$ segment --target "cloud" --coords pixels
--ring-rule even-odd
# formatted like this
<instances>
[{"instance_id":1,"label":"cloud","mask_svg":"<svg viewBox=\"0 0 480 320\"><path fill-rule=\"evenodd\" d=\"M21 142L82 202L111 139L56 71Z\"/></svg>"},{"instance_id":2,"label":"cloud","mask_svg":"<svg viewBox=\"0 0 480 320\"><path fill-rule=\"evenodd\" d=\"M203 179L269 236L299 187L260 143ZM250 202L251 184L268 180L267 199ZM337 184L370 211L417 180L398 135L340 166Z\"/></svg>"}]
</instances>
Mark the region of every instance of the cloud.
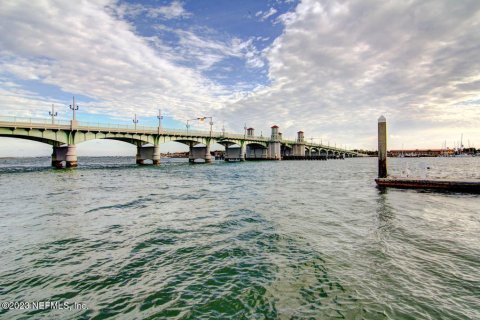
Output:
<instances>
[{"instance_id":1,"label":"cloud","mask_svg":"<svg viewBox=\"0 0 480 320\"><path fill-rule=\"evenodd\" d=\"M257 11L255 15L257 17L259 17L260 21L264 21L278 12L277 11L275 8L271 7L268 11L265 12L261 11Z\"/></svg>"},{"instance_id":2,"label":"cloud","mask_svg":"<svg viewBox=\"0 0 480 320\"><path fill-rule=\"evenodd\" d=\"M166 19L170 19L183 18L191 16L191 13L187 12L184 8L182 3L178 1L173 1L170 5L166 6L162 6L157 8L152 8L148 9L147 14L147 16L155 18L158 17L162 17Z\"/></svg>"},{"instance_id":3,"label":"cloud","mask_svg":"<svg viewBox=\"0 0 480 320\"><path fill-rule=\"evenodd\" d=\"M249 94L232 106L237 118L250 119L251 125L262 126L266 121L275 122L291 137L297 129L304 129L307 136L320 137L343 144L375 148L376 120L380 114L386 114L392 129L409 140L391 142L398 145L411 143L420 146L442 145L443 140L466 132L480 144L480 133L477 126L480 121L480 60L480 33L477 28L480 17L480 2L419 1L399 2L364 1L322 1L304 0L292 11L277 17L284 26L284 31L266 52L269 69L269 77L272 83Z\"/></svg>"},{"instance_id":4,"label":"cloud","mask_svg":"<svg viewBox=\"0 0 480 320\"><path fill-rule=\"evenodd\" d=\"M174 46L168 45L158 36L143 37L137 34L134 25L119 17L126 12L142 11L144 7L119 5L114 1L105 0L79 3L49 3L22 1L1 3L0 31L5 35L0 40L0 75L22 81L29 80L56 87L65 92L92 98L96 104L82 111L89 113L101 113L114 117L128 117L135 112L154 116L158 106L181 120L199 112L208 112L224 106L235 94L205 76L201 73L218 62L230 57L241 59L251 68L263 67L262 55L255 47L252 39L244 41L235 37L220 41L200 30L190 31L168 29L177 35L180 41ZM2 105L9 108L22 109L15 104L20 100L6 93L4 98L10 97L10 102ZM23 115L42 115L45 109L24 108ZM45 96L37 100L43 102L58 98ZM193 62L194 66L181 66L184 61ZM40 106L39 102L28 105ZM33 95L26 95L29 100ZM170 7L176 6L174 1Z\"/></svg>"},{"instance_id":5,"label":"cloud","mask_svg":"<svg viewBox=\"0 0 480 320\"><path fill-rule=\"evenodd\" d=\"M224 39L218 39L218 35L215 31L206 29L188 30L175 29L169 28L163 25L157 25L156 28L161 31L165 31L173 33L178 37L178 42L173 50L177 53L172 59L179 62L187 62L195 64L196 68L201 71L207 70L219 62L229 58L237 58L245 61L246 66L252 68L260 68L265 65L263 54L256 48L253 37L247 40L243 40L235 37Z\"/></svg>"},{"instance_id":6,"label":"cloud","mask_svg":"<svg viewBox=\"0 0 480 320\"><path fill-rule=\"evenodd\" d=\"M60 2L56 3L23 1L2 2L0 10L0 31L3 35L0 40L0 72L3 76L21 80L34 80L46 85L55 86L66 92L83 95L98 101L95 111L112 116L126 116L135 112L147 115L155 115L158 104L180 119L189 117L200 109L215 108L222 104L227 95L224 89L203 76L196 70L180 66L172 61L173 51L163 44L160 39L146 39L136 35L133 25L112 15L110 9L117 3L105 0L89 2ZM26 106L24 114L31 113ZM94 112L85 108L83 112ZM152 46L152 42L157 41L156 45Z\"/></svg>"},{"instance_id":7,"label":"cloud","mask_svg":"<svg viewBox=\"0 0 480 320\"><path fill-rule=\"evenodd\" d=\"M307 136L354 147L375 148L376 120L381 113L387 116L391 133L405 140L392 142L392 146L433 147L462 134L480 147L480 59L480 33L477 28L480 17L480 1L420 1L399 2L367 1L323 1L303 0L293 10L275 18L283 28L282 34L265 50L259 51L255 46L254 37L245 40L230 36L220 39L198 29L166 30L177 35L179 41L172 45L160 35L145 37L138 34L134 24L123 17L148 13L143 6L120 4L116 1L48 2L19 0L0 2L0 99L2 111L26 115L43 114L56 96L41 96L21 84L30 81L57 88L65 92L82 95L92 99L81 111L131 119L133 113L155 116L157 105L180 120L199 114L211 114L217 119L225 119L227 130L243 131L243 122L266 134L270 125L278 124L286 137L293 137L298 129L303 129ZM268 66L268 82L253 88L244 82L233 91L208 78L205 72L228 58L243 59L247 67L256 68L261 72ZM157 17L186 17L172 9L177 14L157 10Z\"/></svg>"},{"instance_id":8,"label":"cloud","mask_svg":"<svg viewBox=\"0 0 480 320\"><path fill-rule=\"evenodd\" d=\"M135 3L128 3L124 2L116 3L115 2L108 8L120 18L127 17L136 17L143 14L150 18L159 18L167 20L174 19L187 18L193 15L185 9L182 2L178 1L172 1L169 5L156 7L152 6L146 6L141 4Z\"/></svg>"}]
</instances>

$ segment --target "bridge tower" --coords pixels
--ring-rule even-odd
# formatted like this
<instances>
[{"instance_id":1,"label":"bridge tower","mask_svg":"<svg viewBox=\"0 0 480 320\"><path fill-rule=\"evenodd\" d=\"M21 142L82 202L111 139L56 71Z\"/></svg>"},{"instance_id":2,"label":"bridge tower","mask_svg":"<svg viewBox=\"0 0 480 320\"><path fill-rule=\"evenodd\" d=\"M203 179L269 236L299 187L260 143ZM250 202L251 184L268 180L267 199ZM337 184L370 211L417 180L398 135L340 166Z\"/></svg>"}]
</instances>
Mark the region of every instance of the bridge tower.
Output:
<instances>
[{"instance_id":1,"label":"bridge tower","mask_svg":"<svg viewBox=\"0 0 480 320\"><path fill-rule=\"evenodd\" d=\"M271 160L281 160L281 134L279 134L279 126L275 125L271 127L271 139L268 143L267 158Z\"/></svg>"},{"instance_id":2,"label":"bridge tower","mask_svg":"<svg viewBox=\"0 0 480 320\"><path fill-rule=\"evenodd\" d=\"M302 131L298 131L297 134L297 139L296 144L293 145L293 155L299 157L305 157L305 147L304 132Z\"/></svg>"}]
</instances>

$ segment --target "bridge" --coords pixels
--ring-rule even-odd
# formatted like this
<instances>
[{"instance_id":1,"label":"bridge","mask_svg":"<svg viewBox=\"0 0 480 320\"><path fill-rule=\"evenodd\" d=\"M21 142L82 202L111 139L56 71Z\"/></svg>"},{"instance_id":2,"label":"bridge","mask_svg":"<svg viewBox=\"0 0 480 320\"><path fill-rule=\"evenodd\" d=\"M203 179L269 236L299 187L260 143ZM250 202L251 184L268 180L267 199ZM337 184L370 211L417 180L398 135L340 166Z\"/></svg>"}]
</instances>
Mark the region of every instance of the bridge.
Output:
<instances>
[{"instance_id":1,"label":"bridge","mask_svg":"<svg viewBox=\"0 0 480 320\"><path fill-rule=\"evenodd\" d=\"M303 131L299 131L295 140L284 140L278 126L271 126L271 137L256 136L253 128L248 128L244 134L220 132L167 129L160 127L149 127L133 125L90 123L73 120L68 121L48 119L13 117L0 117L0 137L19 138L48 144L53 146L52 165L57 168L77 166L76 144L95 139L108 139L122 141L137 146L136 163L143 164L151 160L152 164L156 165L160 164L160 145L171 141L175 141L187 145L189 149L189 161L193 162L199 158L207 162L212 162L211 143L217 143L225 147L224 160L229 161L262 160L306 160L310 159L315 160L340 159L363 156L356 152L321 144L305 142Z\"/></svg>"}]
</instances>

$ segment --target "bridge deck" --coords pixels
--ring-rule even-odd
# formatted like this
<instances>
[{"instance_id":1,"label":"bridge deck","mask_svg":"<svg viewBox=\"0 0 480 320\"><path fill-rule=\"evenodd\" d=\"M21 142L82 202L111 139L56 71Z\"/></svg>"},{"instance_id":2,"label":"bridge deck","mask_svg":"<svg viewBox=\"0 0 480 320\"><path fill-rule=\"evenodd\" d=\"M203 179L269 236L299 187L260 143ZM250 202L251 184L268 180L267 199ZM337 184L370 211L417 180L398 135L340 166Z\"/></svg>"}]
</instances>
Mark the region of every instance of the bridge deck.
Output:
<instances>
[{"instance_id":1,"label":"bridge deck","mask_svg":"<svg viewBox=\"0 0 480 320\"><path fill-rule=\"evenodd\" d=\"M121 124L109 124L101 123L79 122L73 129L71 121L61 120L55 120L54 124L50 119L0 116L0 128L23 129L54 130L90 132L115 133L142 135L154 135L176 137L207 138L211 138L218 141L227 140L237 140L255 142L267 143L271 140L270 137L258 136L252 136L241 134L224 132L171 129L159 128L160 127L137 126ZM302 142L307 148L320 149L326 150L330 152L345 153L357 156L364 156L353 151L343 149L321 144L314 143ZM280 142L285 145L290 145L298 144L297 140L291 139L282 139Z\"/></svg>"}]
</instances>

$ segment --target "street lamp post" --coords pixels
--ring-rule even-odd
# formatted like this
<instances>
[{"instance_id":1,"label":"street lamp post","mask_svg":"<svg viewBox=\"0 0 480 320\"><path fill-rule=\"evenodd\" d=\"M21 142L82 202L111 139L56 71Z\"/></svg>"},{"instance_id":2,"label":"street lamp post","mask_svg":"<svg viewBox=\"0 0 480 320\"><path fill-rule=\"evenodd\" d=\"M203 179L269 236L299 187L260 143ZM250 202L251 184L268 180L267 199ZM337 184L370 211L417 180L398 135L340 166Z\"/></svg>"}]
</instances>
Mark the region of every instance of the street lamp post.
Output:
<instances>
[{"instance_id":1,"label":"street lamp post","mask_svg":"<svg viewBox=\"0 0 480 320\"><path fill-rule=\"evenodd\" d=\"M161 111L159 108L159 113L157 117L159 121L159 125L158 130L160 134L161 128L161 121L163 118L162 113L161 115Z\"/></svg>"},{"instance_id":2,"label":"street lamp post","mask_svg":"<svg viewBox=\"0 0 480 320\"><path fill-rule=\"evenodd\" d=\"M54 104L52 104L52 111L49 111L49 115L51 116L52 120L52 124L54 124L54 116L55 118L58 114L59 113L55 112L54 108Z\"/></svg>"},{"instance_id":3,"label":"street lamp post","mask_svg":"<svg viewBox=\"0 0 480 320\"><path fill-rule=\"evenodd\" d=\"M213 117L205 116L204 117L200 117L193 120L198 120L202 122L206 119L210 119L209 126L210 124L210 139L212 135L212 127L214 123L213 122Z\"/></svg>"},{"instance_id":4,"label":"street lamp post","mask_svg":"<svg viewBox=\"0 0 480 320\"><path fill-rule=\"evenodd\" d=\"M137 118L136 114L135 113L133 121L135 130L137 130L137 125L139 121Z\"/></svg>"},{"instance_id":5,"label":"street lamp post","mask_svg":"<svg viewBox=\"0 0 480 320\"><path fill-rule=\"evenodd\" d=\"M76 121L76 111L79 110L79 106L77 105L76 105L75 101L75 97L73 97L73 102L69 107L73 112L73 116L72 121Z\"/></svg>"},{"instance_id":6,"label":"street lamp post","mask_svg":"<svg viewBox=\"0 0 480 320\"><path fill-rule=\"evenodd\" d=\"M246 138L246 134L247 128L246 123L244 123L244 140Z\"/></svg>"},{"instance_id":7,"label":"street lamp post","mask_svg":"<svg viewBox=\"0 0 480 320\"><path fill-rule=\"evenodd\" d=\"M210 124L210 138L212 137L212 133L213 119L212 117L202 117L204 118L199 118L199 120L201 119L202 121L206 119L210 119L209 126Z\"/></svg>"}]
</instances>

